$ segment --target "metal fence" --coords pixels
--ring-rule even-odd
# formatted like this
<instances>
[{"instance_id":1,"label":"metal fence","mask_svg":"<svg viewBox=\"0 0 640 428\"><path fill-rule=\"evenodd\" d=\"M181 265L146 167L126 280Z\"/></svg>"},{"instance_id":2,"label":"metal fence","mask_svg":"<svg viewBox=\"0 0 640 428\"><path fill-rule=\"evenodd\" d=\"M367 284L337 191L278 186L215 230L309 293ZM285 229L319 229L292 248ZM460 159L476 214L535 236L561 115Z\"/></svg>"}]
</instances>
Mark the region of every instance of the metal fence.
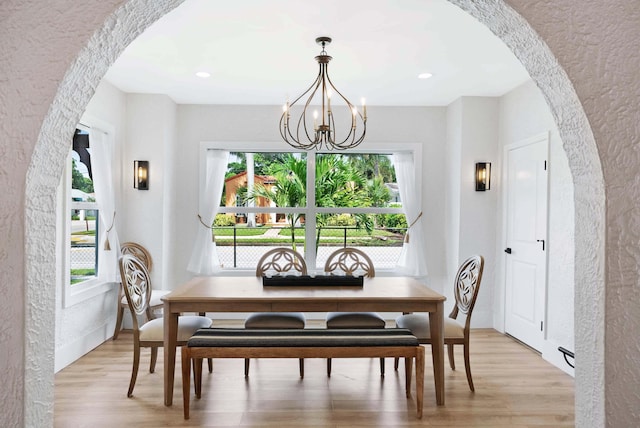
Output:
<instances>
[{"instance_id":1,"label":"metal fence","mask_svg":"<svg viewBox=\"0 0 640 428\"><path fill-rule=\"evenodd\" d=\"M355 247L364 251L372 260L377 269L390 269L395 267L402 248L405 229L374 229L370 234L351 227L337 227L323 227L316 230L316 241L310 244L317 245L316 267L321 268L330 254L338 248L345 247ZM254 227L229 227L212 227L216 241L220 260L224 268L254 269L257 262L263 254L275 247L294 247L291 237L292 233L289 228L264 226ZM304 233L304 228L295 228L295 249L304 256L306 243Z\"/></svg>"},{"instance_id":2,"label":"metal fence","mask_svg":"<svg viewBox=\"0 0 640 428\"><path fill-rule=\"evenodd\" d=\"M72 220L71 231L70 266L70 275L72 283L77 283L95 277L97 273L98 259L99 251L98 253L96 246L97 223L94 218L93 220Z\"/></svg>"}]
</instances>

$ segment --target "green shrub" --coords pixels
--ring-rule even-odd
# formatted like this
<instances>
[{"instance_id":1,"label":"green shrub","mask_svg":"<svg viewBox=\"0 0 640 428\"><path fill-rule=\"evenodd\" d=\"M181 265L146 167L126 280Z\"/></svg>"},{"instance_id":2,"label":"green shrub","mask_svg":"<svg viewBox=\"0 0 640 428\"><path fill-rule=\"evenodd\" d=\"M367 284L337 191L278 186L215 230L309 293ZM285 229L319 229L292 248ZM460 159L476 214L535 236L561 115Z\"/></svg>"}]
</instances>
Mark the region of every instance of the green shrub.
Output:
<instances>
[{"instance_id":1,"label":"green shrub","mask_svg":"<svg viewBox=\"0 0 640 428\"><path fill-rule=\"evenodd\" d=\"M408 225L404 214L377 214L376 217L376 221L379 226L398 233L403 233ZM397 204L392 204L389 206L396 208L402 206Z\"/></svg>"},{"instance_id":2,"label":"green shrub","mask_svg":"<svg viewBox=\"0 0 640 428\"><path fill-rule=\"evenodd\" d=\"M233 215L231 214L217 214L214 220L214 226L222 227L223 226L234 226L235 224L235 219Z\"/></svg>"},{"instance_id":3,"label":"green shrub","mask_svg":"<svg viewBox=\"0 0 640 428\"><path fill-rule=\"evenodd\" d=\"M327 226L356 226L356 219L350 214L340 214L336 215L330 217L327 221Z\"/></svg>"}]
</instances>

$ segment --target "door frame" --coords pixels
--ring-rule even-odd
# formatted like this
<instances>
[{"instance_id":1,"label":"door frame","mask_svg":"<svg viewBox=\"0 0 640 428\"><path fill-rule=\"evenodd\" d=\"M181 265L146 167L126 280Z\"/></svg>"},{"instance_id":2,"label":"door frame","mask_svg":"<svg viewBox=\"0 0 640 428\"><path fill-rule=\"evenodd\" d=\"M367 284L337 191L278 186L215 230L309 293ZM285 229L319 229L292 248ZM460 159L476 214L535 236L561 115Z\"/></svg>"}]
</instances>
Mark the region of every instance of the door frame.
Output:
<instances>
[{"instance_id":1,"label":"door frame","mask_svg":"<svg viewBox=\"0 0 640 428\"><path fill-rule=\"evenodd\" d=\"M508 202L508 170L507 166L508 152L513 149L525 146L542 141L546 141L547 147L547 186L546 223L546 244L548 249L549 229L549 214L550 202L549 198L551 165L549 160L550 136L550 131L547 130L538 134L504 145L503 149L501 162L502 166L501 178L502 184L501 200L502 208L502 227L500 245L497 249L496 253L501 261L502 265L501 273L502 277L500 283L501 287L499 300L501 308L500 324L494 327L502 333L506 333L506 309L507 287L507 276L506 272L507 266L504 250L507 246L506 240L507 236ZM549 271L548 267L549 263L548 256L549 252L546 250L544 256L546 265L544 279L544 306L542 318L543 322L542 336L543 344L542 349L544 349L544 344L547 340L548 314L548 279Z\"/></svg>"}]
</instances>

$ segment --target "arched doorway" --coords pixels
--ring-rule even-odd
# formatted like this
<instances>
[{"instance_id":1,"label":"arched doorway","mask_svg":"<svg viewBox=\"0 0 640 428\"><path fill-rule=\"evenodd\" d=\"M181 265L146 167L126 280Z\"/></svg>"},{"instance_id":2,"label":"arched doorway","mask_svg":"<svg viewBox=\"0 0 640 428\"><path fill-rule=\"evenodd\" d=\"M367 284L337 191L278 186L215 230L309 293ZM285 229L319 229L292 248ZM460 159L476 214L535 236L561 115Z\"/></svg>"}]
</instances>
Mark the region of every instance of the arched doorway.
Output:
<instances>
[{"instance_id":1,"label":"arched doorway","mask_svg":"<svg viewBox=\"0 0 640 428\"><path fill-rule=\"evenodd\" d=\"M32 421L46 421L51 410L52 387L36 386L37 381L53 377L49 362L54 347L48 326L53 325L54 293L40 286L43 280L52 280L55 270L55 237L50 236L55 224L55 203L49 195L54 194L68 145L66 137L73 130L98 83L111 63L128 43L149 25L178 5L180 1L149 4L138 0L131 0L112 14L80 53L59 87L55 100L43 124L31 162L26 185L26 242L39 244L27 244L26 289L27 308L26 323L31 326L26 332L25 342L29 359L25 361L25 425L35 425ZM596 336L596 348L585 353L581 363L586 369L576 376L578 408L581 403L605 405L589 394L595 394L602 377L604 356L602 322L605 316L601 304L595 304L604 287L602 276L588 275L594 271L586 267L596 245L599 261L603 260L604 235L593 237L586 229L604 231L604 191L600 165L594 140L585 115L570 82L547 47L523 19L503 2L450 0L482 22L504 41L522 62L545 96L557 123L572 170L581 172L575 183L576 246L575 281L581 287L576 292L575 304L577 317L592 322L576 332L577 351ZM38 352L29 352L34 343L38 346ZM588 312L589 316L580 316L580 312Z\"/></svg>"}]
</instances>

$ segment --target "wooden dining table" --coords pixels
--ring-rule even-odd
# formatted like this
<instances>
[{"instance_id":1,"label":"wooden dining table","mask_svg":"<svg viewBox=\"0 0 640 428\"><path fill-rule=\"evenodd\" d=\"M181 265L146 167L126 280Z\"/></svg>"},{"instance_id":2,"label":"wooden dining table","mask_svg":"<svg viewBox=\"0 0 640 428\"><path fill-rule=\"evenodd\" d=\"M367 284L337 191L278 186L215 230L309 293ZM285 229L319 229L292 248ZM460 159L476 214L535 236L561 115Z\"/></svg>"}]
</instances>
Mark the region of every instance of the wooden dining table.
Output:
<instances>
[{"instance_id":1,"label":"wooden dining table","mask_svg":"<svg viewBox=\"0 0 640 428\"><path fill-rule=\"evenodd\" d=\"M432 357L436 400L437 405L444 405L444 346L443 335L445 298L414 278L406 277L383 277L365 278L362 286L325 286L305 285L303 280L299 286L263 286L261 277L219 276L195 277L163 297L164 307L164 392L165 406L171 406L173 401L178 318L181 313L275 312L366 312L370 311L407 313L429 312Z\"/></svg>"}]
</instances>

